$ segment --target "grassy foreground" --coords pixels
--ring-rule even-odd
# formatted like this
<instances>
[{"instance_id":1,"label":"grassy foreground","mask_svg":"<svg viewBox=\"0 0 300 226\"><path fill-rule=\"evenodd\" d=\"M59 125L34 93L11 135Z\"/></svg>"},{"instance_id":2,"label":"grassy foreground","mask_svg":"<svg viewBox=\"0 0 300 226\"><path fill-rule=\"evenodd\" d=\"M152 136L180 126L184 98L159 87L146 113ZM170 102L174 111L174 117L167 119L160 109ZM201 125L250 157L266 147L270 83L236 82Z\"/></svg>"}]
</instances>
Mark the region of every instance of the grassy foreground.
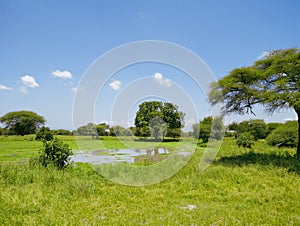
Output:
<instances>
[{"instance_id":1,"label":"grassy foreground","mask_svg":"<svg viewBox=\"0 0 300 226\"><path fill-rule=\"evenodd\" d=\"M20 141L5 139L0 140L0 189L0 225L300 225L300 160L290 157L296 150L271 148L262 141L256 142L253 152L237 148L232 139L225 139L215 163L203 172L198 170L203 150L198 148L188 164L177 174L161 183L144 187L135 187L125 186L113 183L100 176L86 164L79 164L75 167L60 172L54 169L33 168L24 163L18 163L12 164L7 162L35 155L37 150L41 147L41 143L29 139ZM113 148L123 148L122 144L109 137L105 142ZM76 150L76 145L71 137L67 142ZM20 154L12 159L7 160L7 154ZM154 145L140 142L133 143L133 145ZM169 142L165 144L170 147L176 143Z\"/></svg>"}]
</instances>

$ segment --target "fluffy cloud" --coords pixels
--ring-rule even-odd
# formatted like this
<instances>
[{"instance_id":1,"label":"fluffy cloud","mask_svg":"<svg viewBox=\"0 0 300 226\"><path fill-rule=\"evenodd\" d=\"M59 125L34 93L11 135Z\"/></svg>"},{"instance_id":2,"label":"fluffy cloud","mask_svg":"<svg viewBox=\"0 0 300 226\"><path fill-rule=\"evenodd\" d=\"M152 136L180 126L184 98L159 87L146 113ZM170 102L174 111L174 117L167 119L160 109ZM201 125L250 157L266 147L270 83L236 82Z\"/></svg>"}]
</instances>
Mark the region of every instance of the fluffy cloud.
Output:
<instances>
[{"instance_id":1,"label":"fluffy cloud","mask_svg":"<svg viewBox=\"0 0 300 226\"><path fill-rule=\"evenodd\" d=\"M26 87L33 88L39 87L39 84L36 82L34 77L29 75L24 75L26 76L22 76L21 79L22 84Z\"/></svg>"},{"instance_id":2,"label":"fluffy cloud","mask_svg":"<svg viewBox=\"0 0 300 226\"><path fill-rule=\"evenodd\" d=\"M8 91L13 89L4 85L0 84L0 90L3 90Z\"/></svg>"},{"instance_id":3,"label":"fluffy cloud","mask_svg":"<svg viewBox=\"0 0 300 226\"><path fill-rule=\"evenodd\" d=\"M168 87L172 86L172 83L170 79L167 79L163 77L161 73L156 73L152 76L154 77L154 81L159 84L163 86Z\"/></svg>"},{"instance_id":4,"label":"fluffy cloud","mask_svg":"<svg viewBox=\"0 0 300 226\"><path fill-rule=\"evenodd\" d=\"M71 79L73 78L72 74L68 71L64 70L66 71L55 70L57 71L53 71L52 74L55 78L56 77L64 79Z\"/></svg>"},{"instance_id":5,"label":"fluffy cloud","mask_svg":"<svg viewBox=\"0 0 300 226\"><path fill-rule=\"evenodd\" d=\"M121 86L122 83L120 82L122 81L116 80L112 82L108 85L114 90L119 90Z\"/></svg>"}]
</instances>

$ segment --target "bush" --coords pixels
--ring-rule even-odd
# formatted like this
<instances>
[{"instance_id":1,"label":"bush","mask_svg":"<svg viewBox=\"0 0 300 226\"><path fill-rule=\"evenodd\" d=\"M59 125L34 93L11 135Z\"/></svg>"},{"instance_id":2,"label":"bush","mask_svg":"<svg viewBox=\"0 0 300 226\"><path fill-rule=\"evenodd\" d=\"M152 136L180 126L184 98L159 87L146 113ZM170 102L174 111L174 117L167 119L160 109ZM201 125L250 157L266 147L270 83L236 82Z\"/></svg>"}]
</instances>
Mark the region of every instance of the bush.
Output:
<instances>
[{"instance_id":1,"label":"bush","mask_svg":"<svg viewBox=\"0 0 300 226\"><path fill-rule=\"evenodd\" d=\"M41 151L39 156L36 160L37 163L39 163L43 166L46 167L49 165L54 165L56 168L61 169L65 168L69 165L70 155L72 155L73 154L70 147L66 144L63 143L63 142L56 138L50 141L44 140L43 139L44 144L44 148ZM35 162L33 159L32 162Z\"/></svg>"},{"instance_id":2,"label":"bush","mask_svg":"<svg viewBox=\"0 0 300 226\"><path fill-rule=\"evenodd\" d=\"M297 121L290 121L282 125L276 129L272 131L272 132L267 138L267 140L266 140L269 145L281 147L285 146L286 147L296 147L297 145L298 139L297 130L298 128Z\"/></svg>"},{"instance_id":3,"label":"bush","mask_svg":"<svg viewBox=\"0 0 300 226\"><path fill-rule=\"evenodd\" d=\"M53 135L48 127L41 127L38 131L36 135L36 138L34 139L39 140L44 141L42 140L48 141L53 140Z\"/></svg>"},{"instance_id":4,"label":"bush","mask_svg":"<svg viewBox=\"0 0 300 226\"><path fill-rule=\"evenodd\" d=\"M254 143L255 138L254 137L250 132L247 132L239 134L238 139L237 137L237 142L236 142L239 147L242 146L244 148L248 148L252 149L251 148Z\"/></svg>"}]
</instances>

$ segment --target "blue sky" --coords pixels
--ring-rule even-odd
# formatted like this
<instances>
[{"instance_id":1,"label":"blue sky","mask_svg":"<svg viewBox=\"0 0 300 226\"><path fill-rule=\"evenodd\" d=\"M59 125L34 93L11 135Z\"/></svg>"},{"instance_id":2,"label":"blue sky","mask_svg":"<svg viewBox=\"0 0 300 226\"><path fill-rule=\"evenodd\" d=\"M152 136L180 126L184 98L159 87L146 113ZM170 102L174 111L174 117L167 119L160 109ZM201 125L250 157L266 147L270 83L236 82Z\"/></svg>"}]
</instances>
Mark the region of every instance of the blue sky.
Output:
<instances>
[{"instance_id":1,"label":"blue sky","mask_svg":"<svg viewBox=\"0 0 300 226\"><path fill-rule=\"evenodd\" d=\"M144 40L160 40L172 42L190 49L204 60L218 79L224 76L231 70L235 68L252 64L265 51L282 48L300 47L300 1L269 1L265 0L239 1L98 1L61 1L33 0L27 1L1 0L0 5L0 101L0 115L17 110L32 110L45 117L48 126L54 129L62 128L73 129L72 122L72 109L75 92L84 73L92 62L111 49L127 43ZM96 113L95 122L106 121L111 122L110 103L114 102L120 91L134 80L146 77L158 78L158 85L167 85L167 79L174 83L178 83L186 90L197 105L200 118L209 115L208 105L197 89L187 79L181 80L178 71L167 66L152 65L133 66L112 76L96 105ZM263 118L267 121L283 121L288 118L295 119L295 115L292 111L288 111L270 116L263 114L262 108L257 108L257 118ZM254 116L241 117L234 115L227 118L228 121L247 119ZM129 121L131 125L133 116L129 116ZM136 106L130 110L135 111Z\"/></svg>"}]
</instances>

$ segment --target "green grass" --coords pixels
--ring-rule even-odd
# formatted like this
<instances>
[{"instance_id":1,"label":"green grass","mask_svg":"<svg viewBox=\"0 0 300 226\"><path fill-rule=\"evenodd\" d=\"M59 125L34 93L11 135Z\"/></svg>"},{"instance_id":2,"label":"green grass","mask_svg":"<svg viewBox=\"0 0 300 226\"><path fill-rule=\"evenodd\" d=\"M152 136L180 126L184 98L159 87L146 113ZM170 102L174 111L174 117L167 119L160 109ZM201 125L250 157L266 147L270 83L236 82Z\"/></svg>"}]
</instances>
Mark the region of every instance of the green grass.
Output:
<instances>
[{"instance_id":1,"label":"green grass","mask_svg":"<svg viewBox=\"0 0 300 226\"><path fill-rule=\"evenodd\" d=\"M282 149L269 147L262 141L257 142L252 151L237 148L234 140L226 139L223 144L215 162L206 170L202 172L198 170L203 150L197 150L185 167L174 176L160 183L148 186L134 187L121 185L111 182L100 176L86 164L79 164L64 171L58 171L52 168L46 169L20 164L0 163L0 225L300 225L300 160L290 157L295 153L294 149ZM9 149L17 153L23 152L32 153L27 148L42 145L38 142L23 140L26 151L15 148L12 142ZM103 140L109 148L121 148L122 144L118 143L113 137ZM153 145L153 143L129 141L136 146ZM74 139L70 138L67 142L75 147ZM1 139L1 150L9 150L2 147L6 139ZM170 147L177 144L170 142L165 142ZM193 205L197 208L190 210L187 205ZM16 146L20 145L16 140Z\"/></svg>"}]
</instances>

